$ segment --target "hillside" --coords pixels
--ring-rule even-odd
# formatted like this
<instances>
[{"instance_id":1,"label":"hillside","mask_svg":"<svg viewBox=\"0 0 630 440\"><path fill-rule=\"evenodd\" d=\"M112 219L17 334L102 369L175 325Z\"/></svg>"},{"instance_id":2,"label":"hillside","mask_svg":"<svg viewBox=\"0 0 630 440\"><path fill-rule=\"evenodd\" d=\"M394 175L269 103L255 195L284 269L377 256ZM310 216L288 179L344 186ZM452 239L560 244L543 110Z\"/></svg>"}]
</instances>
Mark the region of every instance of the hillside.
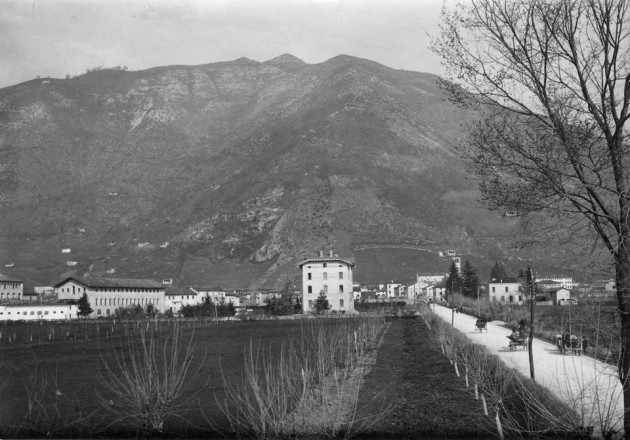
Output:
<instances>
[{"instance_id":1,"label":"hillside","mask_svg":"<svg viewBox=\"0 0 630 440\"><path fill-rule=\"evenodd\" d=\"M180 285L219 285L226 288L278 287L298 275L296 264L318 250L334 248L340 255L355 257L354 249L364 244L412 244L433 251L449 248L491 260L504 257L509 249L508 241L518 233L519 220L488 211L477 202L478 196L453 148L461 135L461 125L473 116L447 100L432 74L394 70L367 60L341 55L320 64L309 65L287 54L263 63L246 59L196 66L166 66L143 71L101 70L70 79L37 79L0 90L0 198L3 213L0 235L0 262L15 264L1 272L46 284L70 273L161 278L172 278ZM425 270L410 266L409 275ZM382 276L370 270L370 278Z\"/></svg>"}]
</instances>

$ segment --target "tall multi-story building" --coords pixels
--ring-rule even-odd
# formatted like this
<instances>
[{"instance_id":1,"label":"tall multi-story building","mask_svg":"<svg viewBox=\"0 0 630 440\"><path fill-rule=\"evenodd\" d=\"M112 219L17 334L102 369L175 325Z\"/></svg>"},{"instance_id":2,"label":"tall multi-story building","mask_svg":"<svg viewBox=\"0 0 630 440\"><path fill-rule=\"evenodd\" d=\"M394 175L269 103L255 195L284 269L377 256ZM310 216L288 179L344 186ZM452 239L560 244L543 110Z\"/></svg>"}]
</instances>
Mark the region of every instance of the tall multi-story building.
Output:
<instances>
[{"instance_id":1,"label":"tall multi-story building","mask_svg":"<svg viewBox=\"0 0 630 440\"><path fill-rule=\"evenodd\" d=\"M318 257L307 259L298 265L302 272L302 305L304 313L312 313L315 309L315 303L321 291L326 295L332 311L339 311L354 312L353 285L353 273L354 263L348 260L340 258L331 251L326 257L322 251Z\"/></svg>"}]
</instances>

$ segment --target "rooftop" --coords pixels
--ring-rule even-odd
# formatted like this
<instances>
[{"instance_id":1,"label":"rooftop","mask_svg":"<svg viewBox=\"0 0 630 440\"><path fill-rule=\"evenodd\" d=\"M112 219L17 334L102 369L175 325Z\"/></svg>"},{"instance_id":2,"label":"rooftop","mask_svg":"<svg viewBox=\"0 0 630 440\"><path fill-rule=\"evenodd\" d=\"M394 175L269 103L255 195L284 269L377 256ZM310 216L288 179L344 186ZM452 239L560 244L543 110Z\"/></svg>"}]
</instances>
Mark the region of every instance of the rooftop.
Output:
<instances>
[{"instance_id":1,"label":"rooftop","mask_svg":"<svg viewBox=\"0 0 630 440\"><path fill-rule=\"evenodd\" d=\"M301 268L304 264L318 262L341 262L349 265L353 268L355 266L354 262L344 259L337 257L315 257L311 258L308 258L299 264L297 266Z\"/></svg>"},{"instance_id":2,"label":"rooftop","mask_svg":"<svg viewBox=\"0 0 630 440\"><path fill-rule=\"evenodd\" d=\"M18 279L14 277L9 277L5 275L1 274L0 275L0 282L6 282L23 283L23 281Z\"/></svg>"},{"instance_id":3,"label":"rooftop","mask_svg":"<svg viewBox=\"0 0 630 440\"><path fill-rule=\"evenodd\" d=\"M153 288L164 289L164 285L160 282L154 280L146 279L115 278L79 277L73 276L74 277L69 277L58 283L53 287L58 287L67 282L73 280L87 287L107 287L130 288Z\"/></svg>"}]
</instances>

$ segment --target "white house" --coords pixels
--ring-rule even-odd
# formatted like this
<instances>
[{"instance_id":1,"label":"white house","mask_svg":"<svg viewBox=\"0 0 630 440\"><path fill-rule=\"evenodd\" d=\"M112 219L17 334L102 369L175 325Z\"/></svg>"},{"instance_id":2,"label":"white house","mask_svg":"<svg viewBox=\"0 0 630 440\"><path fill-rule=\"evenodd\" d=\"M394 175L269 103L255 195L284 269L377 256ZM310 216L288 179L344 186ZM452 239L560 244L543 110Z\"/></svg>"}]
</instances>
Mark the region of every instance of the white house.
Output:
<instances>
[{"instance_id":1,"label":"white house","mask_svg":"<svg viewBox=\"0 0 630 440\"><path fill-rule=\"evenodd\" d=\"M503 279L501 280L495 280L488 283L487 288L488 296L491 301L514 303L522 303L523 299L522 294L520 290L521 284L517 279Z\"/></svg>"},{"instance_id":2,"label":"white house","mask_svg":"<svg viewBox=\"0 0 630 440\"><path fill-rule=\"evenodd\" d=\"M298 265L302 272L302 304L304 314L314 311L316 301L321 291L326 295L332 311L343 311L354 312L353 273L354 263L348 260L340 258L331 251L326 258L321 251L319 257L307 259Z\"/></svg>"},{"instance_id":3,"label":"white house","mask_svg":"<svg viewBox=\"0 0 630 440\"><path fill-rule=\"evenodd\" d=\"M165 288L165 310L170 310L172 313L177 314L181 311L184 306L201 304L202 299L202 295L199 294L190 287L187 290L175 288L170 286Z\"/></svg>"},{"instance_id":4,"label":"white house","mask_svg":"<svg viewBox=\"0 0 630 440\"><path fill-rule=\"evenodd\" d=\"M556 305L567 305L573 303L571 296L571 291L565 288L560 288L558 289L554 289L549 292L552 296L553 303Z\"/></svg>"},{"instance_id":5,"label":"white house","mask_svg":"<svg viewBox=\"0 0 630 440\"><path fill-rule=\"evenodd\" d=\"M23 295L23 289L24 285L23 281L13 277L10 277L0 274L0 302L6 301L21 300Z\"/></svg>"},{"instance_id":6,"label":"white house","mask_svg":"<svg viewBox=\"0 0 630 440\"><path fill-rule=\"evenodd\" d=\"M394 283L394 282L386 284L387 298L392 298L400 296L400 289L402 285L401 283Z\"/></svg>"},{"instance_id":7,"label":"white house","mask_svg":"<svg viewBox=\"0 0 630 440\"><path fill-rule=\"evenodd\" d=\"M441 283L435 283L429 284L422 288L422 295L428 298L430 301L441 302L446 300L447 291L445 286Z\"/></svg>"},{"instance_id":8,"label":"white house","mask_svg":"<svg viewBox=\"0 0 630 440\"><path fill-rule=\"evenodd\" d=\"M79 277L72 276L65 279L54 286L56 294L59 300L73 300L77 301L86 293L91 308L95 311L88 317L95 318L101 316L112 316L117 308L125 308L139 305L145 309L151 303L159 313L165 312L165 289L161 282L145 279L103 278Z\"/></svg>"},{"instance_id":9,"label":"white house","mask_svg":"<svg viewBox=\"0 0 630 440\"><path fill-rule=\"evenodd\" d=\"M208 297L214 302L220 302L221 299L226 297L227 291L219 287L188 287L188 289L198 295L198 303L202 302L203 298Z\"/></svg>"}]
</instances>

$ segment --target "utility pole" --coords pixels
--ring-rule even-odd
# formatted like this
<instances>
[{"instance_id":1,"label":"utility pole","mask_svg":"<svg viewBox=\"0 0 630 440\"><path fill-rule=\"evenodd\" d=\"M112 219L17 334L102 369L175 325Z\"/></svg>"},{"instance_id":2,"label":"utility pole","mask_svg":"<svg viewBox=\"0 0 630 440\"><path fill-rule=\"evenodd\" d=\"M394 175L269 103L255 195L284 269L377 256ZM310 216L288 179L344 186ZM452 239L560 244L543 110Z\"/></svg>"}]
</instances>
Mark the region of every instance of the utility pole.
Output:
<instances>
[{"instance_id":1,"label":"utility pole","mask_svg":"<svg viewBox=\"0 0 630 440\"><path fill-rule=\"evenodd\" d=\"M535 296L534 279L534 275L530 266L529 269L529 274L530 283L529 287L530 291L530 326L529 339L528 350L529 354L530 374L531 379L535 381L534 363L533 354L533 350L534 324L534 314Z\"/></svg>"}]
</instances>

